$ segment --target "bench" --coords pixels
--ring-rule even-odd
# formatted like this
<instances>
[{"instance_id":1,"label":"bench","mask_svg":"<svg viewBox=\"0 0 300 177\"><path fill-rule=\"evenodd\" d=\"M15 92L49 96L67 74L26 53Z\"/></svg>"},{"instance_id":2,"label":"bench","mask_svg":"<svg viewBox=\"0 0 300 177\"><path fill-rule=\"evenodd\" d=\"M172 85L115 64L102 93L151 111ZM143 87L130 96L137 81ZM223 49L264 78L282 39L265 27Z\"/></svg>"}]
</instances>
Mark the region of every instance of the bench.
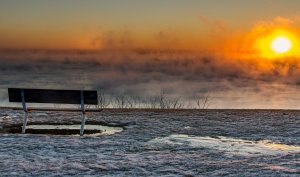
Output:
<instances>
[{"instance_id":1,"label":"bench","mask_svg":"<svg viewBox=\"0 0 300 177\"><path fill-rule=\"evenodd\" d=\"M24 116L22 130L23 135L26 130L27 119L29 111L34 110L38 110L38 108L35 109L33 108L28 109L26 103L33 103L68 104L80 104L80 108L78 111L82 112L82 119L81 123L80 136L83 136L86 116L85 104L92 105L98 105L98 98L97 91L89 90L91 91L83 90L62 90L40 89L34 89L12 88L8 88L9 102L21 103L24 111ZM55 111L60 111L59 109L55 109Z\"/></svg>"}]
</instances>

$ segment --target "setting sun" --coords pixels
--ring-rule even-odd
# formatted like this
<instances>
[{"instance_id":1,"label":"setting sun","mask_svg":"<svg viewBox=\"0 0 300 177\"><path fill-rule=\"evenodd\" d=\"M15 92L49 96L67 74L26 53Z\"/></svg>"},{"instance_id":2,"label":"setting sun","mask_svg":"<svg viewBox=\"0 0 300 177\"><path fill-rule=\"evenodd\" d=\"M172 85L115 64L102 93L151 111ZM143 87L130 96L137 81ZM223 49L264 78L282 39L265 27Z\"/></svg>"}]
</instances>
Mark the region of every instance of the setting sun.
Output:
<instances>
[{"instance_id":1,"label":"setting sun","mask_svg":"<svg viewBox=\"0 0 300 177\"><path fill-rule=\"evenodd\" d=\"M276 37L271 43L271 47L273 51L279 54L285 53L289 51L292 47L292 43L290 39L284 36L278 36L280 37Z\"/></svg>"},{"instance_id":2,"label":"setting sun","mask_svg":"<svg viewBox=\"0 0 300 177\"><path fill-rule=\"evenodd\" d=\"M294 30L290 29L290 30L286 29L274 28L276 29L265 31L262 33L258 32L254 32L252 36L254 40L256 38L254 45L254 48L258 51L260 56L266 59L273 59L285 57L298 56L300 55L299 50L299 41L297 35L297 34Z\"/></svg>"}]
</instances>

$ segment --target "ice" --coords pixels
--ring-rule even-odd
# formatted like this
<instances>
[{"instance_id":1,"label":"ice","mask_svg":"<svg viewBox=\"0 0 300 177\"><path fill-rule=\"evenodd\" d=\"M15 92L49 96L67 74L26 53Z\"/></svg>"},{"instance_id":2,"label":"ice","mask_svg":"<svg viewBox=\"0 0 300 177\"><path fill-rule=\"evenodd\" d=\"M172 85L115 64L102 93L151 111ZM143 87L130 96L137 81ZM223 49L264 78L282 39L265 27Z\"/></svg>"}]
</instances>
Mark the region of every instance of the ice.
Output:
<instances>
[{"instance_id":1,"label":"ice","mask_svg":"<svg viewBox=\"0 0 300 177\"><path fill-rule=\"evenodd\" d=\"M37 134L18 134L19 130L22 125L23 111L0 110L0 116L11 116L10 118L0 119L0 126L2 126L0 137L0 176L142 176L258 176L285 176L298 177L300 173L300 153L299 149L300 143L300 111L250 110L158 110L105 110L101 112L88 114L85 128L95 128L88 125L95 125L105 131L105 126L117 128L122 127L122 131L109 135L93 136L86 135L82 137L76 136ZM43 125L46 129L51 125L53 129L58 127L65 128L80 128L81 114L69 112L47 112L47 114L32 114L28 119L29 128L38 125L39 130ZM10 128L19 128L16 134L10 134Z\"/></svg>"},{"instance_id":2,"label":"ice","mask_svg":"<svg viewBox=\"0 0 300 177\"><path fill-rule=\"evenodd\" d=\"M206 137L194 136L179 134L175 135L171 135L167 137L160 138L156 138L150 141L149 140L149 144L157 145L162 144L186 145L193 147L201 147L221 151L229 155L253 156L268 155L286 155L292 153L300 153L300 146L296 146L281 144L274 143L270 141L266 140L260 141L252 141L240 139L224 137L223 136L211 137Z\"/></svg>"},{"instance_id":3,"label":"ice","mask_svg":"<svg viewBox=\"0 0 300 177\"><path fill-rule=\"evenodd\" d=\"M291 173L300 173L300 170L290 168L282 166L276 165L266 165L265 169L266 167L266 169L270 169L274 170L283 171Z\"/></svg>"},{"instance_id":4,"label":"ice","mask_svg":"<svg viewBox=\"0 0 300 177\"><path fill-rule=\"evenodd\" d=\"M1 116L0 115L0 119L11 119L20 117L20 115L16 114L5 114Z\"/></svg>"}]
</instances>

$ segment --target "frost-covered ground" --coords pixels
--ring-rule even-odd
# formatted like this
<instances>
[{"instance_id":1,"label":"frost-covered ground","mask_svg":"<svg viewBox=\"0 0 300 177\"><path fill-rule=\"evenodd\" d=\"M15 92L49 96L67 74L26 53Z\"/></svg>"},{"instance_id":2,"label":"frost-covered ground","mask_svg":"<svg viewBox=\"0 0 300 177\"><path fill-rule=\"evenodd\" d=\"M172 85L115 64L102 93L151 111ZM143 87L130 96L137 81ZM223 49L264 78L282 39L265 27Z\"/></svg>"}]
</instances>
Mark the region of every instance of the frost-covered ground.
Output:
<instances>
[{"instance_id":1,"label":"frost-covered ground","mask_svg":"<svg viewBox=\"0 0 300 177\"><path fill-rule=\"evenodd\" d=\"M4 133L10 129L21 125L22 112L1 109L0 114L0 126L2 133L0 137L0 176L67 176L76 175L81 176L85 175L90 176L300 176L300 111L227 110L212 110L156 111L134 110L130 111L114 110L106 110L102 112L90 114L87 123L116 126L121 126L126 129L113 135L89 136L81 138L77 136L35 135L25 135ZM80 114L76 113L54 112L37 112L31 114L28 124L52 123L71 124L80 124Z\"/></svg>"}]
</instances>

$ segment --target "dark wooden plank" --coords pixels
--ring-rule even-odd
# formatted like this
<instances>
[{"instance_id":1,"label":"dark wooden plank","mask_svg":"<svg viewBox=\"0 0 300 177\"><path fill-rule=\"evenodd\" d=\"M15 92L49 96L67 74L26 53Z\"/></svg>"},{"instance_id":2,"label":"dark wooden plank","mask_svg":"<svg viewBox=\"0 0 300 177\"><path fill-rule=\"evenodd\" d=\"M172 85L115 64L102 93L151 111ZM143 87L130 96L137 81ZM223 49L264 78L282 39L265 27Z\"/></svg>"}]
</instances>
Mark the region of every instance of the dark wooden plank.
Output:
<instances>
[{"instance_id":1,"label":"dark wooden plank","mask_svg":"<svg viewBox=\"0 0 300 177\"><path fill-rule=\"evenodd\" d=\"M67 104L80 104L81 102L81 91L79 90L61 90L41 89L24 89L25 102L30 103L46 103ZM84 91L84 103L87 104L96 105L98 104L97 91ZM9 100L11 102L22 102L21 95L21 90L23 89L17 88L8 88Z\"/></svg>"},{"instance_id":2,"label":"dark wooden plank","mask_svg":"<svg viewBox=\"0 0 300 177\"><path fill-rule=\"evenodd\" d=\"M28 107L28 112L41 112L39 111L46 112L82 112L82 110L81 109L71 108L44 108L32 107ZM105 109L93 108L89 108L84 111L88 113L91 112L101 112ZM23 108L17 107L1 107L1 109L18 110L23 110Z\"/></svg>"}]
</instances>

